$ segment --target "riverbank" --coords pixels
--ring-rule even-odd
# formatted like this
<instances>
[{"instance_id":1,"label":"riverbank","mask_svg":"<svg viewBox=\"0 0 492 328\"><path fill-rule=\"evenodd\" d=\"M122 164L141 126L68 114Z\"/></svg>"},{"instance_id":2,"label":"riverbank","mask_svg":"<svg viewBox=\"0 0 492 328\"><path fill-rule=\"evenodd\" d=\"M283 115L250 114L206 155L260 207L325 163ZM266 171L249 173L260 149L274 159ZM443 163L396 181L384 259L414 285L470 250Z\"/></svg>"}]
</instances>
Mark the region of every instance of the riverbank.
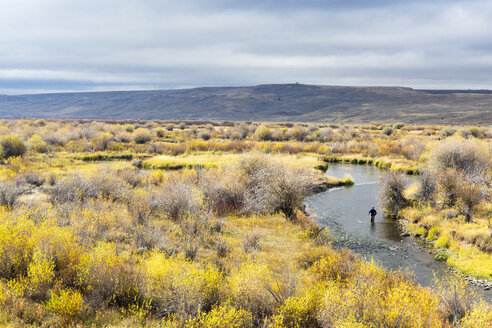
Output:
<instances>
[{"instance_id":1,"label":"riverbank","mask_svg":"<svg viewBox=\"0 0 492 328\"><path fill-rule=\"evenodd\" d=\"M477 210L472 222L466 222L465 217L456 211L444 210L437 210L427 207L408 207L401 210L399 214L400 221L408 233L423 240L435 250L436 259L443 261L462 275L487 287L492 287L492 237L490 232L488 215L490 206L486 204Z\"/></svg>"}]
</instances>

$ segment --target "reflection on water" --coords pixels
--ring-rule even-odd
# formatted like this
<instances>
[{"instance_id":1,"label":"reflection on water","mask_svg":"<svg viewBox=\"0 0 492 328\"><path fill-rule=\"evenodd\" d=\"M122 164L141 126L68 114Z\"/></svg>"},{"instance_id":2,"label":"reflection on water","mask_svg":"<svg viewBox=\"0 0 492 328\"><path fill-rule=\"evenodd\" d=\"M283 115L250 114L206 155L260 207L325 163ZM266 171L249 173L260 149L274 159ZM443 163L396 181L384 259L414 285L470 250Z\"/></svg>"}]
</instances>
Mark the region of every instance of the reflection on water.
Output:
<instances>
[{"instance_id":1,"label":"reflection on water","mask_svg":"<svg viewBox=\"0 0 492 328\"><path fill-rule=\"evenodd\" d=\"M354 179L355 185L347 187L337 188L309 197L306 201L307 208L313 211L320 226L328 227L331 235L336 239L335 246L346 247L365 257L373 258L385 267L391 269L408 269L414 272L416 280L423 285L431 285L435 273L439 277L449 274L447 268L443 263L436 261L428 249L417 243L415 239L401 236L401 232L396 221L392 219L384 218L378 202L378 177L384 172L375 167L369 166L342 164L335 164L330 166L326 174L330 176L341 177L350 174ZM371 222L368 212L373 204L378 212L375 222ZM408 179L415 181L415 176Z\"/></svg>"}]
</instances>

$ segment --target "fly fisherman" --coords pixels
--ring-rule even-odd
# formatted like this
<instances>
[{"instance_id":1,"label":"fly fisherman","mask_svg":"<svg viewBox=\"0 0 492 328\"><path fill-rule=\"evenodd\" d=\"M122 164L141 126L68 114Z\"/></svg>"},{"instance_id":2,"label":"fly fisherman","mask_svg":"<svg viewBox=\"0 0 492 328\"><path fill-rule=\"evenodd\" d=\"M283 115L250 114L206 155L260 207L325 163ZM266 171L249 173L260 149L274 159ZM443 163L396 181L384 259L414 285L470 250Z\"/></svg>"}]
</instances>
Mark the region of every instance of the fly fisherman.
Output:
<instances>
[{"instance_id":1,"label":"fly fisherman","mask_svg":"<svg viewBox=\"0 0 492 328\"><path fill-rule=\"evenodd\" d=\"M374 222L375 216L377 215L377 211L376 211L374 206L373 205L369 212L369 214L371 218L371 222Z\"/></svg>"}]
</instances>

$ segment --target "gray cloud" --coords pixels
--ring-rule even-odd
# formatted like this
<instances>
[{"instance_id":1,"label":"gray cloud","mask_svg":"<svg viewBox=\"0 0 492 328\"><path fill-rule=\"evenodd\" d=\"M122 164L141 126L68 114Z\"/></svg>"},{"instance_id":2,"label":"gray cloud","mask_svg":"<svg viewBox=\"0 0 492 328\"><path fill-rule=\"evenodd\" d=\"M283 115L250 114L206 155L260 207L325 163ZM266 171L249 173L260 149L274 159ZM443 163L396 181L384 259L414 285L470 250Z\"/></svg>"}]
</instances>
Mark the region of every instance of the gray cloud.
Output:
<instances>
[{"instance_id":1,"label":"gray cloud","mask_svg":"<svg viewBox=\"0 0 492 328\"><path fill-rule=\"evenodd\" d=\"M3 0L0 20L0 93L12 93L66 91L172 88L215 85L241 85L294 82L347 85L401 85L419 88L492 88L489 77L492 70L492 4L488 1L317 1L250 1L241 2L229 0L187 1L88 0L82 1L47 0Z\"/></svg>"}]
</instances>

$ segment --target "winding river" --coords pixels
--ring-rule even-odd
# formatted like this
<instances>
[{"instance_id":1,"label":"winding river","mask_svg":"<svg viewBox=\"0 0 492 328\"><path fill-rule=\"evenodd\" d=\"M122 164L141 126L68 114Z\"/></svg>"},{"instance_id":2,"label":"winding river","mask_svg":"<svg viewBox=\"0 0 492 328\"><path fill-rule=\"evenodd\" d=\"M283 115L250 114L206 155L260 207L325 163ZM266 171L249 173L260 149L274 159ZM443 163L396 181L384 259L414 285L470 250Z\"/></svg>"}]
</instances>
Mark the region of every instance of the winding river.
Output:
<instances>
[{"instance_id":1,"label":"winding river","mask_svg":"<svg viewBox=\"0 0 492 328\"><path fill-rule=\"evenodd\" d=\"M307 208L316 217L316 221L320 226L328 228L331 236L335 239L334 246L339 247L345 247L366 258L372 258L384 267L392 270L407 269L413 272L417 281L424 286L430 286L434 276L441 277L449 275L450 271L445 264L436 260L430 250L419 240L412 237L404 237L396 221L384 218L378 203L378 177L385 172L373 166L342 164L332 164L325 173L330 176L342 177L348 174L352 176L355 182L354 186L335 188L309 197L306 201ZM373 204L378 212L374 223L370 222L368 212ZM486 292L485 298L490 300L492 295L490 292ZM410 180L416 181L416 177L409 176Z\"/></svg>"}]
</instances>

